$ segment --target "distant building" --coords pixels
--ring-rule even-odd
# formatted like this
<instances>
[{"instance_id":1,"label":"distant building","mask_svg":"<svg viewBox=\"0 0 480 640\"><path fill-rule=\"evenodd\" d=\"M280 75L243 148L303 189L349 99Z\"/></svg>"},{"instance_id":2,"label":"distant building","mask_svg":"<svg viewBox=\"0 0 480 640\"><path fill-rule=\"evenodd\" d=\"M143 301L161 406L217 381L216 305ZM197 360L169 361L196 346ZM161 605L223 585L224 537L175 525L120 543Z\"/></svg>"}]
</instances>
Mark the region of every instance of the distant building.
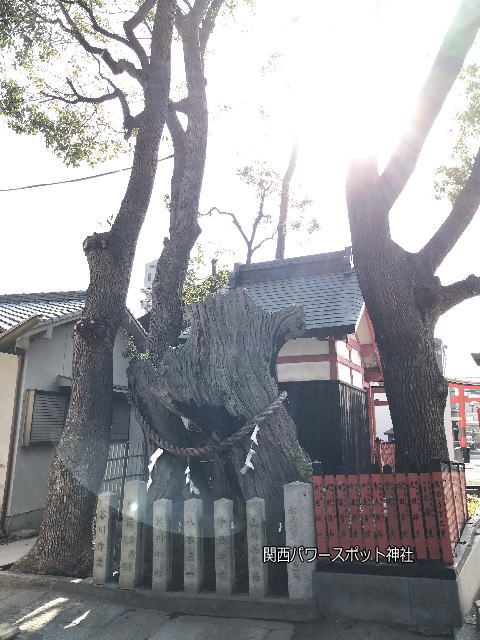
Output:
<instances>
[{"instance_id":1,"label":"distant building","mask_svg":"<svg viewBox=\"0 0 480 640\"><path fill-rule=\"evenodd\" d=\"M151 261L145 264L144 288L140 291L144 294L144 297L141 301L141 307L147 312L151 311L152 303L152 295L151 290L152 284L155 274L157 265L157 261Z\"/></svg>"},{"instance_id":2,"label":"distant building","mask_svg":"<svg viewBox=\"0 0 480 640\"><path fill-rule=\"evenodd\" d=\"M449 399L451 411L453 435L455 446L464 448L465 447L476 448L480 447L480 422L479 418L480 408L480 380L470 380L448 379L449 391Z\"/></svg>"}]
</instances>

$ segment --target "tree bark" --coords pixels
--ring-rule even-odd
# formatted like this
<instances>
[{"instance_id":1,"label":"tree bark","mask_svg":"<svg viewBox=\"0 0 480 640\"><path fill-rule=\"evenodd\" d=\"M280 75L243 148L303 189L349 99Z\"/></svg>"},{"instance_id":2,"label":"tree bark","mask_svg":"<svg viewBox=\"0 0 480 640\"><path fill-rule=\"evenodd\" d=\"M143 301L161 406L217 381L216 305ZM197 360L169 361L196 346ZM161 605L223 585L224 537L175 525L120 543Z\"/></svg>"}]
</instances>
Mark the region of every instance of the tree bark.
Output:
<instances>
[{"instance_id":1,"label":"tree bark","mask_svg":"<svg viewBox=\"0 0 480 640\"><path fill-rule=\"evenodd\" d=\"M476 0L463 0L447 32L417 101L407 132L400 140L383 172L379 175L375 157L352 161L347 180L347 201L351 231L354 261L361 290L375 330L395 435L397 464L400 469L429 467L433 459L449 457L443 419L447 393L447 384L437 365L434 347L434 328L440 315L459 302L480 293L480 278L472 276L450 286L442 286L435 272L471 220L480 202L480 155L476 159L471 173L448 218L422 250L415 254L405 251L392 240L389 225L389 213L413 172L427 136L461 68L480 26L480 3Z\"/></svg>"},{"instance_id":2,"label":"tree bark","mask_svg":"<svg viewBox=\"0 0 480 640\"><path fill-rule=\"evenodd\" d=\"M256 306L245 291L238 289L227 294L211 297L190 307L190 336L185 344L166 352L162 362L153 367L150 362L138 360L135 364L137 389L143 398L145 393L151 394L172 411L191 419L202 430L204 439L221 440L235 432L270 405L280 395L274 377L276 355L287 337L298 335L303 325L303 314L297 306L278 313L269 313ZM252 443L247 437L235 444L223 457L230 472L230 483L235 493L245 499L257 496L265 498L268 512L271 533L283 518L283 484L300 479L293 453L301 450L297 437L296 426L283 406L262 423L254 460L255 470L244 474L240 472ZM174 444L183 437L173 434Z\"/></svg>"},{"instance_id":3,"label":"tree bark","mask_svg":"<svg viewBox=\"0 0 480 640\"><path fill-rule=\"evenodd\" d=\"M438 317L439 285L436 279L426 273L423 282L415 266L414 257L392 241L387 234L385 223L369 210L350 200L349 211L355 269L362 292L374 329L381 360L386 391L395 434L397 465L399 469L428 467L433 459L449 459L444 426L444 412L448 386L437 364L434 346L434 329Z\"/></svg>"},{"instance_id":4,"label":"tree bark","mask_svg":"<svg viewBox=\"0 0 480 640\"><path fill-rule=\"evenodd\" d=\"M285 250L286 228L288 214L289 204L290 185L296 166L298 151L298 146L296 138L293 143L288 166L282 181L281 195L279 217L277 229L277 244L276 248L275 259L284 259L285 255Z\"/></svg>"},{"instance_id":5,"label":"tree bark","mask_svg":"<svg viewBox=\"0 0 480 640\"><path fill-rule=\"evenodd\" d=\"M136 140L132 171L126 192L113 226L109 232L91 236L84 241L84 248L90 269L90 282L82 318L75 326L71 400L64 431L49 473L47 501L38 540L30 552L13 566L13 570L83 577L90 573L92 560L92 521L97 496L104 474L110 439L113 382L112 367L113 345L123 314L137 239L148 207L156 173L159 147L165 120L170 87L170 54L175 4L174 0L158 0L152 36L152 54L144 86L145 108Z\"/></svg>"},{"instance_id":6,"label":"tree bark","mask_svg":"<svg viewBox=\"0 0 480 640\"><path fill-rule=\"evenodd\" d=\"M197 3L198 10L176 20L176 27L182 41L187 89L187 97L179 103L170 105L167 122L174 146L175 157L171 185L170 218L169 238L165 238L152 287L152 308L149 333L149 360L155 367L160 363L167 349L177 344L181 332L183 316L183 289L191 251L201 231L198 222L199 204L206 158L208 131L208 108L204 70L205 49L214 26L215 19L225 0L215 0L211 3ZM140 391L136 373L137 369L133 365L128 372L130 386L143 401L146 416L158 432L167 439L172 438L172 424L182 442L188 437L180 419L164 406L158 406L147 384ZM158 460L154 470L149 496L150 500L161 497L178 498L185 496L184 465L168 453L164 453ZM178 117L177 109L187 115L188 121L185 130Z\"/></svg>"}]
</instances>

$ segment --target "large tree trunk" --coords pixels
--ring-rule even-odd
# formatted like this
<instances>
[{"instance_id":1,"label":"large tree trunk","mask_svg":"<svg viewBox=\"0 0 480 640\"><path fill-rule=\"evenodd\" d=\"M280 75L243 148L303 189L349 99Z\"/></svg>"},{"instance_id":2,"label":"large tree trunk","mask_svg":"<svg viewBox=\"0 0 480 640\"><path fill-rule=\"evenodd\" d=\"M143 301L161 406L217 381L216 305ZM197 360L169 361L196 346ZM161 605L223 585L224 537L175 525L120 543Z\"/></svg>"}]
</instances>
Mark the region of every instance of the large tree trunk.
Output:
<instances>
[{"instance_id":1,"label":"large tree trunk","mask_svg":"<svg viewBox=\"0 0 480 640\"><path fill-rule=\"evenodd\" d=\"M183 322L183 289L191 251L201 231L197 221L206 157L208 133L208 108L204 70L204 59L207 42L214 27L215 20L224 0L215 0L211 4L205 3L199 14L189 14L176 24L182 42L187 86L187 97L179 103L170 105L167 122L174 146L175 155L171 186L169 237L165 239L152 287L152 308L149 332L149 360L155 367L159 364L168 348L177 344ZM173 439L172 428L177 430L177 440L184 443L188 436L179 418L162 405L153 397L147 384L140 389L135 376L135 366L129 369L129 383L133 394L143 405L143 412L155 429L167 439ZM174 499L185 495L184 470L175 458L166 452L158 461L152 475L152 485L149 491L149 500L167 497ZM177 110L187 114L188 122L185 130L177 114ZM150 441L150 450L156 446Z\"/></svg>"},{"instance_id":2,"label":"large tree trunk","mask_svg":"<svg viewBox=\"0 0 480 640\"><path fill-rule=\"evenodd\" d=\"M14 565L14 570L84 577L91 571L92 555L92 522L96 499L104 474L110 439L113 382L112 371L113 344L123 315L137 239L148 207L156 173L159 146L165 121L170 85L170 54L175 0L160 0L157 5L154 28L155 53L150 64L150 72L145 81L145 107L136 142L132 169L128 186L118 214L110 231L87 238L84 245L90 271L90 282L82 318L75 327L71 401L65 426L49 475L47 501L38 540L30 553Z\"/></svg>"},{"instance_id":3,"label":"large tree trunk","mask_svg":"<svg viewBox=\"0 0 480 640\"><path fill-rule=\"evenodd\" d=\"M449 215L422 249L416 254L405 251L391 239L389 224L390 211L413 173L426 139L460 71L480 27L480 3L476 0L463 0L445 36L418 98L408 127L398 143L381 175L378 170L376 159L371 157L358 158L351 163L347 184L347 198L355 266L363 296L374 326L382 363L386 390L392 417L399 465L405 467L411 464L419 467L428 466L433 458L446 458L448 453L443 422L447 385L437 366L434 350L433 335L435 324L440 315L462 301L480 293L480 278L472 275L461 281L443 287L434 274L474 216L480 203L480 150L477 155L470 174L457 198Z\"/></svg>"},{"instance_id":4,"label":"large tree trunk","mask_svg":"<svg viewBox=\"0 0 480 640\"><path fill-rule=\"evenodd\" d=\"M434 328L438 318L440 297L438 279L419 269L414 255L407 252L392 241L389 234L388 219L380 215L381 205L367 197L361 197L363 189L354 184L355 176L351 176L349 187L349 212L355 268L366 306L371 317L380 354L385 384L395 435L397 463L399 468L428 466L433 459L449 459L444 426L444 412L448 387L437 363L434 347Z\"/></svg>"}]
</instances>

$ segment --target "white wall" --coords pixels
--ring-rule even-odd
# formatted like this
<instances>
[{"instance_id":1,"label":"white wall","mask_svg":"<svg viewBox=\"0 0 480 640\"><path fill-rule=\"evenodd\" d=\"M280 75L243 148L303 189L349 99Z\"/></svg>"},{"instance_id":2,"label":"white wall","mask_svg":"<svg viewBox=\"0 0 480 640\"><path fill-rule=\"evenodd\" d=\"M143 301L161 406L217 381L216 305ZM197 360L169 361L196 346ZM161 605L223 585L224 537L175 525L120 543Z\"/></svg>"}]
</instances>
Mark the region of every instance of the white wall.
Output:
<instances>
[{"instance_id":1,"label":"white wall","mask_svg":"<svg viewBox=\"0 0 480 640\"><path fill-rule=\"evenodd\" d=\"M277 378L278 382L290 382L320 380L330 380L330 364L327 360L322 362L299 362L277 363ZM289 340L285 343L279 352L278 357L289 356L300 357L304 355L329 355L329 344L327 340L320 340L316 338L298 338Z\"/></svg>"},{"instance_id":2,"label":"white wall","mask_svg":"<svg viewBox=\"0 0 480 640\"><path fill-rule=\"evenodd\" d=\"M19 359L16 355L0 352L0 505L3 500L6 476L8 456L11 435L17 374L19 363Z\"/></svg>"},{"instance_id":3,"label":"white wall","mask_svg":"<svg viewBox=\"0 0 480 640\"><path fill-rule=\"evenodd\" d=\"M47 444L22 447L26 392L30 389L57 391L57 375L72 377L73 331L74 321L54 328L50 339L43 337L32 336L26 352L25 377L21 395L22 409L20 417L19 434L13 470L13 482L7 514L9 517L16 516L20 525L13 528L28 528L38 526L38 519L45 504L48 474L55 450L54 446ZM119 331L115 341L113 375L115 385L127 387L126 369L129 362L121 355L127 343L127 337L123 331ZM139 441L143 438L139 425L131 415L131 435L134 440Z\"/></svg>"},{"instance_id":4,"label":"white wall","mask_svg":"<svg viewBox=\"0 0 480 640\"><path fill-rule=\"evenodd\" d=\"M385 432L391 429L393 425L392 422L389 407L388 405L384 405L380 406L374 406L376 429L376 436L384 440L388 440L388 436L385 435ZM385 393L378 393L374 394L374 398L381 401L386 401L387 397Z\"/></svg>"}]
</instances>

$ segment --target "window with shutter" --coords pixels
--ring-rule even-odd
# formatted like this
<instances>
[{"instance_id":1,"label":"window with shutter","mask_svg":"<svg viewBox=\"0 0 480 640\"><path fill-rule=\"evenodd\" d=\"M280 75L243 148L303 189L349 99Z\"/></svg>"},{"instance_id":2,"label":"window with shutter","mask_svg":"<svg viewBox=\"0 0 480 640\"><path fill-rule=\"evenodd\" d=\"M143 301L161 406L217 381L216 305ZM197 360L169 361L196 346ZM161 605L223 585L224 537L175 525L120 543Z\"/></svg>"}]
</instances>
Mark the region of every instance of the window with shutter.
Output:
<instances>
[{"instance_id":1,"label":"window with shutter","mask_svg":"<svg viewBox=\"0 0 480 640\"><path fill-rule=\"evenodd\" d=\"M24 435L24 444L27 445L51 443L56 444L59 442L64 426L68 408L69 401L69 397L61 393L36 390L28 390Z\"/></svg>"},{"instance_id":2,"label":"window with shutter","mask_svg":"<svg viewBox=\"0 0 480 640\"><path fill-rule=\"evenodd\" d=\"M27 394L23 440L23 446L39 444L58 444L64 428L70 397L64 393L38 390L28 390ZM129 438L130 418L130 405L123 394L114 394L112 414L111 442L127 442Z\"/></svg>"}]
</instances>

